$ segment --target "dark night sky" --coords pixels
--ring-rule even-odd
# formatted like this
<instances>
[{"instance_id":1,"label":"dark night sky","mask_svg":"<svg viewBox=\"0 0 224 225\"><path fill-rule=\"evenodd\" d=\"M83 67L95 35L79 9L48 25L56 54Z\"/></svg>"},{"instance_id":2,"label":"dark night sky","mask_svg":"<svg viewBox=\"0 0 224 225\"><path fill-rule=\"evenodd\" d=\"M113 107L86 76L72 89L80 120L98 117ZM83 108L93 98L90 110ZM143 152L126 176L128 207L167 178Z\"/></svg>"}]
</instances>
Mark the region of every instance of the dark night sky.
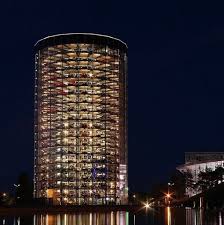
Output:
<instances>
[{"instance_id":1,"label":"dark night sky","mask_svg":"<svg viewBox=\"0 0 224 225\"><path fill-rule=\"evenodd\" d=\"M178 165L184 161L184 152L208 150L213 151L224 150L224 33L224 20L223 5L216 5L211 1L185 1L163 0L152 1L104 0L75 0L71 1L47 0L42 1L22 0L6 0L0 2L0 69L1 85L0 89L1 103L0 118L1 122L0 129L1 152L0 161L0 190L11 188L18 175L22 171L28 171L32 176L33 160L33 100L34 58L33 45L39 39L49 35L67 32L90 32L106 34L120 38L128 44L129 48L129 170L129 185L132 189L147 191L153 183L166 179L170 173Z\"/></svg>"}]
</instances>

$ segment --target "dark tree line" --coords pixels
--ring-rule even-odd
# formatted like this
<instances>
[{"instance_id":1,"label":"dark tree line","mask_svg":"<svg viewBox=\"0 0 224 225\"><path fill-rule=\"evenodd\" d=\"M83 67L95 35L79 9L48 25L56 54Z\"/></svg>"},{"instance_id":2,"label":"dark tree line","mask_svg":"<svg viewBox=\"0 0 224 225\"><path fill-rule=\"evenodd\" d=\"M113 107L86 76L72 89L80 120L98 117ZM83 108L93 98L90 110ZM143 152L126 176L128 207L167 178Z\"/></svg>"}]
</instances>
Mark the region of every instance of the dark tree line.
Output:
<instances>
[{"instance_id":1,"label":"dark tree line","mask_svg":"<svg viewBox=\"0 0 224 225\"><path fill-rule=\"evenodd\" d=\"M198 182L196 184L196 188L198 188L198 190L203 191L210 189L214 187L220 183L223 182L224 172L224 168L222 167L217 167L216 169L212 171L212 170L208 168L207 167L205 171L201 171L198 176Z\"/></svg>"},{"instance_id":2,"label":"dark tree line","mask_svg":"<svg viewBox=\"0 0 224 225\"><path fill-rule=\"evenodd\" d=\"M203 192L216 186L224 181L224 168L220 166L219 166L214 170L213 170L210 168L206 168L205 171L200 171L197 178L197 181L195 182L192 175L189 171L186 171L183 175L185 178L185 184L186 188L191 188L197 191Z\"/></svg>"}]
</instances>

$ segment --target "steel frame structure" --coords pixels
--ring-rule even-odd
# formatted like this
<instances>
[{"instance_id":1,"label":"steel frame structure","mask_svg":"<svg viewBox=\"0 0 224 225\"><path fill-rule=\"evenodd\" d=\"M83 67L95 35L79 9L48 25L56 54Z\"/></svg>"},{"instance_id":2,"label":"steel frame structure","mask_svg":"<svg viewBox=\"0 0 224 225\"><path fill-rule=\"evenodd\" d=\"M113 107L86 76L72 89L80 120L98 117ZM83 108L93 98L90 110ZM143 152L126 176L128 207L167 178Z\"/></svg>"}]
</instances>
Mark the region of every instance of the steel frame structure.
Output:
<instances>
[{"instance_id":1,"label":"steel frame structure","mask_svg":"<svg viewBox=\"0 0 224 225\"><path fill-rule=\"evenodd\" d=\"M55 204L106 204L110 203L123 204L127 202L127 94L127 46L119 40L107 36L91 34L65 34L52 36L41 40L35 45L35 111L34 190L34 197L39 198L51 198Z\"/></svg>"}]
</instances>

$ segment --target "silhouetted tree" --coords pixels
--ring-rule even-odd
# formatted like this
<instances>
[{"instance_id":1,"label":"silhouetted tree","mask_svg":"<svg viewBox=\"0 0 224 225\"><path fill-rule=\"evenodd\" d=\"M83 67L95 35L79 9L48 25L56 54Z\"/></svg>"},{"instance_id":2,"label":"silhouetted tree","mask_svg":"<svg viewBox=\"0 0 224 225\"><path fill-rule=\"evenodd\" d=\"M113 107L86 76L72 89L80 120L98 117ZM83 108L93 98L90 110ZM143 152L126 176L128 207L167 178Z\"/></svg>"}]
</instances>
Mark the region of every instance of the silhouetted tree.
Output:
<instances>
[{"instance_id":1,"label":"silhouetted tree","mask_svg":"<svg viewBox=\"0 0 224 225\"><path fill-rule=\"evenodd\" d=\"M203 191L204 191L212 187L213 185L213 172L210 168L206 168L205 171L200 171L200 173L198 175L198 180L196 184L196 185L198 189L198 190Z\"/></svg>"},{"instance_id":2,"label":"silhouetted tree","mask_svg":"<svg viewBox=\"0 0 224 225\"><path fill-rule=\"evenodd\" d=\"M186 181L185 178L186 178L184 174L177 170L171 175L170 180L171 185L169 189L170 189L170 192L173 192L174 196L178 199L184 197L185 191L185 185Z\"/></svg>"},{"instance_id":3,"label":"silhouetted tree","mask_svg":"<svg viewBox=\"0 0 224 225\"><path fill-rule=\"evenodd\" d=\"M10 193L2 192L0 194L0 205L12 205L14 200L13 196L10 195Z\"/></svg>"},{"instance_id":4,"label":"silhouetted tree","mask_svg":"<svg viewBox=\"0 0 224 225\"><path fill-rule=\"evenodd\" d=\"M205 171L201 171L198 175L198 182L196 183L197 189L201 191L205 191L209 189L214 187L220 183L223 182L224 170L224 168L220 166L219 166L214 170L213 170L210 168L206 168Z\"/></svg>"},{"instance_id":5,"label":"silhouetted tree","mask_svg":"<svg viewBox=\"0 0 224 225\"><path fill-rule=\"evenodd\" d=\"M29 203L32 201L32 191L33 193L32 183L27 173L24 172L19 175L18 180L17 182L18 186L16 189L16 203L20 204Z\"/></svg>"},{"instance_id":6,"label":"silhouetted tree","mask_svg":"<svg viewBox=\"0 0 224 225\"><path fill-rule=\"evenodd\" d=\"M168 192L167 191L167 182L165 183L161 183L153 184L150 192L150 196L156 199L158 199L164 197L164 193Z\"/></svg>"},{"instance_id":7,"label":"silhouetted tree","mask_svg":"<svg viewBox=\"0 0 224 225\"><path fill-rule=\"evenodd\" d=\"M213 174L215 182L215 186L216 185L220 183L223 182L224 174L224 168L220 166L216 167L216 168Z\"/></svg>"}]
</instances>

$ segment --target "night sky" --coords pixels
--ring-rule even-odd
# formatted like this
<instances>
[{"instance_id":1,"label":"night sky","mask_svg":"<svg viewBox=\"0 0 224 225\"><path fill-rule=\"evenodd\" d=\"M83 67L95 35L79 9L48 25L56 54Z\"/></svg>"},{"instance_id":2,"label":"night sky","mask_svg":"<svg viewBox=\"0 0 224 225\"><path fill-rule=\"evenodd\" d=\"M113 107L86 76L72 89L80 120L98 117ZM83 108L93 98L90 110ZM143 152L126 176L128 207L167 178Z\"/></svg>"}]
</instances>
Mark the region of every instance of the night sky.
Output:
<instances>
[{"instance_id":1,"label":"night sky","mask_svg":"<svg viewBox=\"0 0 224 225\"><path fill-rule=\"evenodd\" d=\"M33 165L33 127L34 53L33 46L37 40L49 35L68 32L89 32L105 34L119 38L128 44L129 65L128 70L129 118L129 187L133 190L148 191L153 184L165 180L176 167L184 162L184 151L224 151L224 20L223 5L216 5L211 1L188 1L158 0L154 1L102 0L59 1L6 0L0 2L0 93L1 99L0 124L0 191L12 189L19 173L27 170L32 177Z\"/></svg>"}]
</instances>

